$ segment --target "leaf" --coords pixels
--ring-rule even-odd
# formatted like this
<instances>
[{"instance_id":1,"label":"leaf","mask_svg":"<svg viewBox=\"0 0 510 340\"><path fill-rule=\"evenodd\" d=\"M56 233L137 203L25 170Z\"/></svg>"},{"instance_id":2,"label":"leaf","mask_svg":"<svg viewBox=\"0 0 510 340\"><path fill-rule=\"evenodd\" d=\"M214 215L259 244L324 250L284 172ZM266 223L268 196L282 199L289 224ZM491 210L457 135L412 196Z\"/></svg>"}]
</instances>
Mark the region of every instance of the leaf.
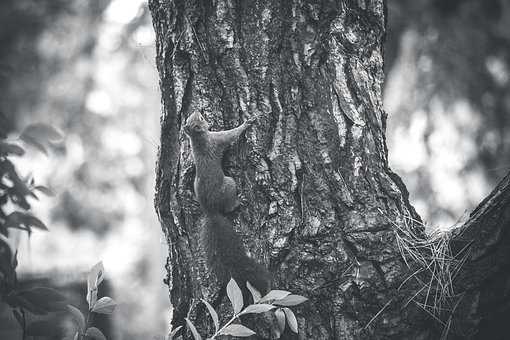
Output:
<instances>
[{"instance_id":1,"label":"leaf","mask_svg":"<svg viewBox=\"0 0 510 340\"><path fill-rule=\"evenodd\" d=\"M307 298L302 296L298 295L291 294L280 300L273 302L276 304L282 306L294 306L302 303L308 300Z\"/></svg>"},{"instance_id":2,"label":"leaf","mask_svg":"<svg viewBox=\"0 0 510 340\"><path fill-rule=\"evenodd\" d=\"M26 196L32 194L30 190L27 186L24 180L20 178L13 163L9 160L5 160L0 163L0 170L7 175L7 178L13 183L9 187L13 192L8 193L12 196L13 193L22 196Z\"/></svg>"},{"instance_id":3,"label":"leaf","mask_svg":"<svg viewBox=\"0 0 510 340\"><path fill-rule=\"evenodd\" d=\"M21 212L19 211L15 211L10 214L6 217L5 226L7 228L15 228L30 231L31 227L42 230L47 231L48 229L45 224L36 217L28 213Z\"/></svg>"},{"instance_id":4,"label":"leaf","mask_svg":"<svg viewBox=\"0 0 510 340\"><path fill-rule=\"evenodd\" d=\"M298 326L296 318L294 314L290 309L285 307L283 310L285 314L286 318L290 328L294 333L298 333Z\"/></svg>"},{"instance_id":5,"label":"leaf","mask_svg":"<svg viewBox=\"0 0 510 340\"><path fill-rule=\"evenodd\" d=\"M35 336L54 337L60 334L62 330L58 325L58 323L53 320L42 320L38 321L35 321L27 325L26 331L27 335Z\"/></svg>"},{"instance_id":6,"label":"leaf","mask_svg":"<svg viewBox=\"0 0 510 340\"><path fill-rule=\"evenodd\" d=\"M191 321L187 318L185 318L187 325L191 332L195 340L202 340L202 338Z\"/></svg>"},{"instance_id":7,"label":"leaf","mask_svg":"<svg viewBox=\"0 0 510 340\"><path fill-rule=\"evenodd\" d=\"M270 304L253 304L248 306L240 313L243 314L250 314L263 313L271 310L275 308L277 308L276 307Z\"/></svg>"},{"instance_id":8,"label":"leaf","mask_svg":"<svg viewBox=\"0 0 510 340\"><path fill-rule=\"evenodd\" d=\"M236 282L232 277L227 285L227 295L233 307L234 313L235 314L237 314L242 310L243 306L243 298L242 293L239 287Z\"/></svg>"},{"instance_id":9,"label":"leaf","mask_svg":"<svg viewBox=\"0 0 510 340\"><path fill-rule=\"evenodd\" d=\"M34 189L39 191L49 197L55 196L55 193L50 189L44 186L35 186Z\"/></svg>"},{"instance_id":10,"label":"leaf","mask_svg":"<svg viewBox=\"0 0 510 340\"><path fill-rule=\"evenodd\" d=\"M228 335L240 337L247 337L256 334L254 331L240 324L231 324L223 329L219 334L226 335Z\"/></svg>"},{"instance_id":11,"label":"leaf","mask_svg":"<svg viewBox=\"0 0 510 340\"><path fill-rule=\"evenodd\" d=\"M292 294L290 292L282 290L271 290L268 294L263 297L262 298L259 302L261 303L264 302L271 300L279 300L284 298L290 294Z\"/></svg>"},{"instance_id":12,"label":"leaf","mask_svg":"<svg viewBox=\"0 0 510 340\"><path fill-rule=\"evenodd\" d=\"M98 285L103 281L104 277L104 267L102 261L100 261L92 267L87 278L88 290L97 289Z\"/></svg>"},{"instance_id":13,"label":"leaf","mask_svg":"<svg viewBox=\"0 0 510 340\"><path fill-rule=\"evenodd\" d=\"M89 309L91 309L93 307L97 300L97 296L98 292L97 288L93 290L90 290L87 292L86 299L89 305Z\"/></svg>"},{"instance_id":14,"label":"leaf","mask_svg":"<svg viewBox=\"0 0 510 340\"><path fill-rule=\"evenodd\" d=\"M42 144L36 139L30 136L26 136L22 137L20 136L21 139L26 143L34 147L43 153L43 154L48 155L48 152L45 146Z\"/></svg>"},{"instance_id":15,"label":"leaf","mask_svg":"<svg viewBox=\"0 0 510 340\"><path fill-rule=\"evenodd\" d=\"M85 318L83 314L79 309L72 305L67 305L66 307L71 314L74 320L77 322L80 332L83 332L86 326L86 323Z\"/></svg>"},{"instance_id":16,"label":"leaf","mask_svg":"<svg viewBox=\"0 0 510 340\"><path fill-rule=\"evenodd\" d=\"M87 337L98 340L107 340L103 333L97 328L95 327L91 327L86 330L85 335Z\"/></svg>"},{"instance_id":17,"label":"leaf","mask_svg":"<svg viewBox=\"0 0 510 340\"><path fill-rule=\"evenodd\" d=\"M28 137L33 139L42 144L47 143L56 143L62 141L63 137L62 133L54 127L50 125L42 123L35 123L29 125L24 129L20 135L20 139L24 140Z\"/></svg>"},{"instance_id":18,"label":"leaf","mask_svg":"<svg viewBox=\"0 0 510 340\"><path fill-rule=\"evenodd\" d=\"M64 302L68 299L66 297L56 290L51 288L45 287L36 287L25 290L22 290L18 292L19 295L23 295L31 301L37 302L37 303L42 305L46 303L51 304L55 302Z\"/></svg>"},{"instance_id":19,"label":"leaf","mask_svg":"<svg viewBox=\"0 0 510 340\"><path fill-rule=\"evenodd\" d=\"M4 235L0 233L0 240L6 244L10 252L9 257L10 260L9 263L13 263L15 259L16 249L16 245L15 247L14 241L8 238Z\"/></svg>"},{"instance_id":20,"label":"leaf","mask_svg":"<svg viewBox=\"0 0 510 340\"><path fill-rule=\"evenodd\" d=\"M4 142L0 142L0 154L7 155L11 154L19 156L22 156L25 152L25 151L22 147L15 144L12 144Z\"/></svg>"},{"instance_id":21,"label":"leaf","mask_svg":"<svg viewBox=\"0 0 510 340\"><path fill-rule=\"evenodd\" d=\"M61 294L57 291L53 289L45 287L35 287L32 288L15 292L15 297L19 299L19 301L25 302L27 309L36 314L41 314L40 310L41 311L48 312L53 312L63 310L65 306L66 297Z\"/></svg>"},{"instance_id":22,"label":"leaf","mask_svg":"<svg viewBox=\"0 0 510 340\"><path fill-rule=\"evenodd\" d=\"M24 309L24 310L32 313L38 315L43 315L49 313L46 309L40 306L37 306L34 302L30 301L20 293L20 291L15 290L11 290L8 294L3 297L3 299L7 304L13 308L19 308L20 310Z\"/></svg>"},{"instance_id":23,"label":"leaf","mask_svg":"<svg viewBox=\"0 0 510 340\"><path fill-rule=\"evenodd\" d=\"M280 308L278 308L275 312L275 314L280 332L282 335L285 329L285 315L284 311Z\"/></svg>"},{"instance_id":24,"label":"leaf","mask_svg":"<svg viewBox=\"0 0 510 340\"><path fill-rule=\"evenodd\" d=\"M254 302L254 303L258 303L261 298L261 294L256 288L252 286L250 282L247 281L246 283L247 287L250 292L253 298Z\"/></svg>"},{"instance_id":25,"label":"leaf","mask_svg":"<svg viewBox=\"0 0 510 340\"><path fill-rule=\"evenodd\" d=\"M19 296L14 293L10 294L5 297L5 302L9 304L12 307L17 308L21 308L34 314L39 315L43 315L48 313L48 311L43 308L40 307L35 305L21 296Z\"/></svg>"},{"instance_id":26,"label":"leaf","mask_svg":"<svg viewBox=\"0 0 510 340\"><path fill-rule=\"evenodd\" d=\"M103 297L97 301L94 305L92 309L92 311L97 313L104 314L112 314L117 305L115 301L112 298L108 297Z\"/></svg>"},{"instance_id":27,"label":"leaf","mask_svg":"<svg viewBox=\"0 0 510 340\"><path fill-rule=\"evenodd\" d=\"M219 328L219 319L217 313L213 307L206 301L203 298L202 301L206 306L213 321L215 328L215 332L217 332Z\"/></svg>"},{"instance_id":28,"label":"leaf","mask_svg":"<svg viewBox=\"0 0 510 340\"><path fill-rule=\"evenodd\" d=\"M171 331L171 333L169 335L168 340L172 340L177 333L182 327L183 326L179 326L177 327Z\"/></svg>"}]
</instances>

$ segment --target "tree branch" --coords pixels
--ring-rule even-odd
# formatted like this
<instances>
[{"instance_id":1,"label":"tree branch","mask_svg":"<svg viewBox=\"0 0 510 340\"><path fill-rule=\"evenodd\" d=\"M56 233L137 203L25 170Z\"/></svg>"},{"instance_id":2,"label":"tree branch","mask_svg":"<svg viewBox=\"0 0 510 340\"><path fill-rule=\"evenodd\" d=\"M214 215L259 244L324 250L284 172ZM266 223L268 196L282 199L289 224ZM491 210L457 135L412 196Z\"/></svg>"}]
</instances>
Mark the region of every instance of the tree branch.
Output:
<instances>
[{"instance_id":1,"label":"tree branch","mask_svg":"<svg viewBox=\"0 0 510 340\"><path fill-rule=\"evenodd\" d=\"M498 335L507 333L510 327L508 322L500 322L510 313L510 205L510 172L469 216L471 217L462 227L452 230L452 245L454 249L460 249L469 243L469 257L460 272L455 284L456 292L464 295L455 316L457 333L478 338L497 338Z\"/></svg>"}]
</instances>

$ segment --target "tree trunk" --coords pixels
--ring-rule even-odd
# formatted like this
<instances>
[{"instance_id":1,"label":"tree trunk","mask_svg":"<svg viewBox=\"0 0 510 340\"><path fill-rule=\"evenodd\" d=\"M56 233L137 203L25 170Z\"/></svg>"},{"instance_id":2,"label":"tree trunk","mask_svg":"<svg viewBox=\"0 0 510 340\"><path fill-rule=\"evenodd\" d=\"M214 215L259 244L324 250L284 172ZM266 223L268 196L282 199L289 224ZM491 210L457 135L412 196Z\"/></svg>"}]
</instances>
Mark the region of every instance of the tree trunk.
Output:
<instances>
[{"instance_id":1,"label":"tree trunk","mask_svg":"<svg viewBox=\"0 0 510 340\"><path fill-rule=\"evenodd\" d=\"M150 4L157 41L157 60L162 96L161 143L157 172L155 205L169 246L168 281L174 311L172 326L182 325L185 316L193 318L201 330L207 330L208 317L197 307L200 297L212 302L220 290L213 274L208 271L198 233L201 213L193 192L194 167L189 143L181 128L190 111L203 110L213 130L232 128L249 117L259 115L258 122L240 143L225 154L224 168L237 182L244 203L234 225L252 257L269 268L273 276L273 288L284 289L309 297L310 301L295 309L299 325L299 335L285 334L287 338L312 339L436 339L443 335L465 334L475 337L482 328L480 319L498 313L485 303L500 296L500 311L508 312L508 247L504 228L509 223L507 183L478 209L463 234L457 229L453 240L450 234L425 235L419 217L409 203L407 191L400 178L388 168L385 134L386 115L382 108L383 56L382 46L385 34L385 1L214 1L152 0ZM488 278L493 278L491 287L484 283Z\"/></svg>"}]
</instances>

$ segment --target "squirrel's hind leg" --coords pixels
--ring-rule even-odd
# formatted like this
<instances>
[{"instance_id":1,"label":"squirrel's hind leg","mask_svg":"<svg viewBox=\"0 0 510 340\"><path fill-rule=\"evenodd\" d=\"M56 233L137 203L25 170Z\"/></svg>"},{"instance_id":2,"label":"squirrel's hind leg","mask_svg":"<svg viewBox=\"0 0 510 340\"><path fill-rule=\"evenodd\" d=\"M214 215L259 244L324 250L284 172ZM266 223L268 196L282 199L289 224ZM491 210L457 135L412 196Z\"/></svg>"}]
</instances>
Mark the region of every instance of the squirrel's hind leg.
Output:
<instances>
[{"instance_id":1,"label":"squirrel's hind leg","mask_svg":"<svg viewBox=\"0 0 510 340\"><path fill-rule=\"evenodd\" d=\"M225 177L223 184L223 193L224 193L223 197L225 198L223 206L225 214L232 212L240 206L240 202L237 193L237 189L235 181L232 177Z\"/></svg>"}]
</instances>

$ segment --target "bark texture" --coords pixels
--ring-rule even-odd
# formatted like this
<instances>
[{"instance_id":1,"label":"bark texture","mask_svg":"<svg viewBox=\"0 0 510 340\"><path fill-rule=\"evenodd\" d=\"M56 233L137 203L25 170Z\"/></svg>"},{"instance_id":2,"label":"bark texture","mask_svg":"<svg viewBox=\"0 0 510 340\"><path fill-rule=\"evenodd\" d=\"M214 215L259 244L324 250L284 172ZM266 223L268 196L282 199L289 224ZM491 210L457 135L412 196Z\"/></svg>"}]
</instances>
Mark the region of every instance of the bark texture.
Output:
<instances>
[{"instance_id":1,"label":"bark texture","mask_svg":"<svg viewBox=\"0 0 510 340\"><path fill-rule=\"evenodd\" d=\"M509 265L491 267L485 262L508 256L508 246L504 244L505 224L497 224L497 213L508 225L508 194L497 193L478 210L453 248L449 235L443 235L452 264L457 255L469 271L461 271L463 295L451 284L452 293L445 298L446 311L430 309L430 298L439 290L432 270L422 263L433 257L433 243L425 236L419 218L408 201L408 194L401 180L388 168L385 135L386 115L382 108L383 56L382 46L385 33L385 4L383 0L363 1L214 1L152 0L150 4L157 41L157 61L162 96L161 143L157 172L155 205L171 251L167 266L171 301L174 307L173 326L181 325L185 316L193 317L202 330L207 329L207 316L197 307L200 297L211 301L218 297L219 288L213 275L207 270L198 231L201 227L200 210L193 193L194 167L189 143L182 130L185 119L193 110L202 110L214 129L232 128L253 115L259 115L258 122L225 157L224 168L236 181L243 199L243 205L235 226L253 257L268 267L273 275L273 287L288 290L308 297L310 301L295 310L299 324L299 335L285 334L287 338L312 339L436 339L442 334L453 336L457 324L464 323L460 330L476 334L481 326L479 311L487 315L494 312L481 304L483 294L479 289L489 275L497 282L484 293L506 292L500 308L508 308L508 273L503 283L496 279ZM471 276L480 266L486 266L478 278ZM492 227L485 223L485 217L492 222Z\"/></svg>"}]
</instances>

